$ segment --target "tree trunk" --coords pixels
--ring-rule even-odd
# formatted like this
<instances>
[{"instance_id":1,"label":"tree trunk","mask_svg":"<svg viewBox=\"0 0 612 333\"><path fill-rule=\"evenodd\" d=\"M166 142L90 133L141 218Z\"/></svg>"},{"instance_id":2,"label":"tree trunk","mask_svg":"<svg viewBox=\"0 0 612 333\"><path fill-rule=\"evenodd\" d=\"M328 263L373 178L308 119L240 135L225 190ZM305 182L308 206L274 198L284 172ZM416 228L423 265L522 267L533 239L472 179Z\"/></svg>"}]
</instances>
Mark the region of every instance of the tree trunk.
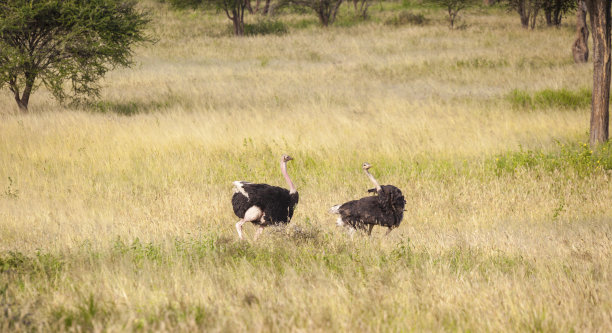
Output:
<instances>
[{"instance_id":1,"label":"tree trunk","mask_svg":"<svg viewBox=\"0 0 612 333\"><path fill-rule=\"evenodd\" d=\"M517 10L520 16L521 22L522 27L526 29L529 27L529 17L527 8L524 0L520 0L518 4L518 6Z\"/></svg>"},{"instance_id":2,"label":"tree trunk","mask_svg":"<svg viewBox=\"0 0 612 333\"><path fill-rule=\"evenodd\" d=\"M576 13L577 11L577 21L576 25L577 37L572 47L573 56L575 63L584 63L588 61L589 50L588 49L588 39L589 33L586 21L586 6L584 0L577 0L578 3Z\"/></svg>"},{"instance_id":3,"label":"tree trunk","mask_svg":"<svg viewBox=\"0 0 612 333\"><path fill-rule=\"evenodd\" d=\"M590 127L590 145L595 146L608 140L609 114L610 81L611 69L611 38L610 34L611 22L611 4L609 0L585 0L586 6L589 13L591 24L591 30L593 38L593 52L594 70L593 81L592 104Z\"/></svg>"},{"instance_id":4,"label":"tree trunk","mask_svg":"<svg viewBox=\"0 0 612 333\"><path fill-rule=\"evenodd\" d=\"M270 14L269 13L270 5L271 0L266 0L265 3L263 10L263 14L266 15Z\"/></svg>"},{"instance_id":5,"label":"tree trunk","mask_svg":"<svg viewBox=\"0 0 612 333\"><path fill-rule=\"evenodd\" d=\"M448 9L450 28L452 30L454 29L455 17L456 19L457 12L454 12L450 6L446 9Z\"/></svg>"},{"instance_id":6,"label":"tree trunk","mask_svg":"<svg viewBox=\"0 0 612 333\"><path fill-rule=\"evenodd\" d=\"M561 6L562 4L563 3L559 2L557 8L556 6L553 12L553 23L556 27L560 27L563 15Z\"/></svg>"},{"instance_id":7,"label":"tree trunk","mask_svg":"<svg viewBox=\"0 0 612 333\"><path fill-rule=\"evenodd\" d=\"M534 9L531 11L530 22L530 29L533 30L535 29L535 27L537 20L538 9Z\"/></svg>"},{"instance_id":8,"label":"tree trunk","mask_svg":"<svg viewBox=\"0 0 612 333\"><path fill-rule=\"evenodd\" d=\"M552 9L550 8L545 8L545 17L547 26L549 27L553 25L553 20Z\"/></svg>"},{"instance_id":9,"label":"tree trunk","mask_svg":"<svg viewBox=\"0 0 612 333\"><path fill-rule=\"evenodd\" d=\"M236 7L231 9L232 14L231 17L228 13L228 16L232 21L234 28L234 32L236 36L243 36L244 34L244 12L246 7L246 3L249 2L248 0Z\"/></svg>"},{"instance_id":10,"label":"tree trunk","mask_svg":"<svg viewBox=\"0 0 612 333\"><path fill-rule=\"evenodd\" d=\"M20 111L24 113L27 113L28 111L28 102L29 101L20 99L18 95L15 95L15 99L19 108Z\"/></svg>"},{"instance_id":11,"label":"tree trunk","mask_svg":"<svg viewBox=\"0 0 612 333\"><path fill-rule=\"evenodd\" d=\"M29 99L33 88L34 82L35 77L28 76L26 79L26 87L20 97L19 89L16 83L16 80L11 80L9 83L9 89L13 92L14 98L18 106L20 111L24 113L28 112Z\"/></svg>"},{"instance_id":12,"label":"tree trunk","mask_svg":"<svg viewBox=\"0 0 612 333\"><path fill-rule=\"evenodd\" d=\"M329 23L329 17L325 11L321 10L320 10L318 14L320 21L323 27L327 27Z\"/></svg>"}]
</instances>

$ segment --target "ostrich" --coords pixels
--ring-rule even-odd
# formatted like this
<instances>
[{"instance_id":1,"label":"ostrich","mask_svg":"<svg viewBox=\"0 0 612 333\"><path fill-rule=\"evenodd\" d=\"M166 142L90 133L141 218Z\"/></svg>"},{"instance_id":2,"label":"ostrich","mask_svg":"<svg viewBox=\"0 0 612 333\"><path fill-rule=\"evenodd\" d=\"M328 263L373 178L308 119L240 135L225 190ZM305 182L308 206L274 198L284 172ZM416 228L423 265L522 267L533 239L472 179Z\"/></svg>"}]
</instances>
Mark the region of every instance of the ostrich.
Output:
<instances>
[{"instance_id":1,"label":"ostrich","mask_svg":"<svg viewBox=\"0 0 612 333\"><path fill-rule=\"evenodd\" d=\"M236 224L236 228L240 239L243 239L243 235L242 226L247 222L251 222L259 226L255 236L255 241L259 236L265 227L271 224L284 224L289 223L294 213L294 209L298 202L299 196L295 186L287 174L287 162L294 159L287 155L282 155L280 163L281 171L289 186L289 190L280 187L263 184L255 184L243 181L234 181L234 192L232 199L233 211L240 219Z\"/></svg>"},{"instance_id":2,"label":"ostrich","mask_svg":"<svg viewBox=\"0 0 612 333\"><path fill-rule=\"evenodd\" d=\"M369 171L371 165L366 162L361 165L367 176L375 186L374 190L369 188L368 192L373 192L377 195L347 202L343 204L334 206L330 210L331 213L339 214L337 222L337 226L347 226L351 231L351 236L356 229L367 230L367 234L370 235L375 224L389 228L385 235L387 235L395 228L399 226L403 217L404 208L406 202L402 193L398 188L392 185L380 185Z\"/></svg>"}]
</instances>

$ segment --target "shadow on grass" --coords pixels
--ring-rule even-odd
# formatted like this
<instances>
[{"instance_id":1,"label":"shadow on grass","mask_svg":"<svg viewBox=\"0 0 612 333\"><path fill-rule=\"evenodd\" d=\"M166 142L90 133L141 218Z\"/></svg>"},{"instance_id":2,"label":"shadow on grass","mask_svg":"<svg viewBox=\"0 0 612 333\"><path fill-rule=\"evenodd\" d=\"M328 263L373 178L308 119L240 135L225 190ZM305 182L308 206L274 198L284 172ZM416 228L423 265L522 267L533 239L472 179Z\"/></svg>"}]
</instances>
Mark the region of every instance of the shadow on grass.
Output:
<instances>
[{"instance_id":1,"label":"shadow on grass","mask_svg":"<svg viewBox=\"0 0 612 333\"><path fill-rule=\"evenodd\" d=\"M187 107L185 100L177 95L168 94L163 96L159 99L155 100L142 100L120 101L103 100L90 102L85 105L86 109L95 113L114 113L119 115L130 116L145 113L150 113L163 110L178 105L185 107Z\"/></svg>"}]
</instances>

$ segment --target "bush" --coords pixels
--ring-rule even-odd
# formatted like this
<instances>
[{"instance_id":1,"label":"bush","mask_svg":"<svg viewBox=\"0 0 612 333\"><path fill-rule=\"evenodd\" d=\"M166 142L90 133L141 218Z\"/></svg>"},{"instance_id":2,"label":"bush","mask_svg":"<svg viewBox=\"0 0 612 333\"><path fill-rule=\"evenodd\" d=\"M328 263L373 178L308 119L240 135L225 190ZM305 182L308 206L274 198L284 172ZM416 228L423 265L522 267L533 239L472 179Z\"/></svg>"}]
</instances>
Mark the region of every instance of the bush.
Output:
<instances>
[{"instance_id":1,"label":"bush","mask_svg":"<svg viewBox=\"0 0 612 333\"><path fill-rule=\"evenodd\" d=\"M277 35L285 35L288 31L286 25L282 22L274 20L258 20L256 23L250 24L245 23L244 27L245 35L249 36L260 35L270 35L268 34Z\"/></svg>"},{"instance_id":2,"label":"bush","mask_svg":"<svg viewBox=\"0 0 612 333\"><path fill-rule=\"evenodd\" d=\"M419 26L427 24L430 21L422 14L414 14L408 11L403 11L395 16L390 18L385 21L385 25L403 26L404 25L417 25Z\"/></svg>"}]
</instances>

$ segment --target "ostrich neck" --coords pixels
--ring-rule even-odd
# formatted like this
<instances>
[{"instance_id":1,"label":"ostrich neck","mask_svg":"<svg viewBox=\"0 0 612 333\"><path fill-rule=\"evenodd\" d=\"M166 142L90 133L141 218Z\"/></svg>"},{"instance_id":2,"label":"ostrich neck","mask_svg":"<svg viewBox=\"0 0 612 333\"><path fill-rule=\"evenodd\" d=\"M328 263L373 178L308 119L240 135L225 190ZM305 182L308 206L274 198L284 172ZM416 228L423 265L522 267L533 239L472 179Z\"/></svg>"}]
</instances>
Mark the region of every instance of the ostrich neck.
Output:
<instances>
[{"instance_id":1,"label":"ostrich neck","mask_svg":"<svg viewBox=\"0 0 612 333\"><path fill-rule=\"evenodd\" d=\"M377 192L379 192L381 191L381 187L376 180L372 174L366 169L364 169L365 172L368 177L374 185L375 187Z\"/></svg>"},{"instance_id":2,"label":"ostrich neck","mask_svg":"<svg viewBox=\"0 0 612 333\"><path fill-rule=\"evenodd\" d=\"M297 191L295 186L291 180L287 172L287 169L286 162L281 162L281 171L284 177L288 184L290 191L291 194L296 193Z\"/></svg>"}]
</instances>

